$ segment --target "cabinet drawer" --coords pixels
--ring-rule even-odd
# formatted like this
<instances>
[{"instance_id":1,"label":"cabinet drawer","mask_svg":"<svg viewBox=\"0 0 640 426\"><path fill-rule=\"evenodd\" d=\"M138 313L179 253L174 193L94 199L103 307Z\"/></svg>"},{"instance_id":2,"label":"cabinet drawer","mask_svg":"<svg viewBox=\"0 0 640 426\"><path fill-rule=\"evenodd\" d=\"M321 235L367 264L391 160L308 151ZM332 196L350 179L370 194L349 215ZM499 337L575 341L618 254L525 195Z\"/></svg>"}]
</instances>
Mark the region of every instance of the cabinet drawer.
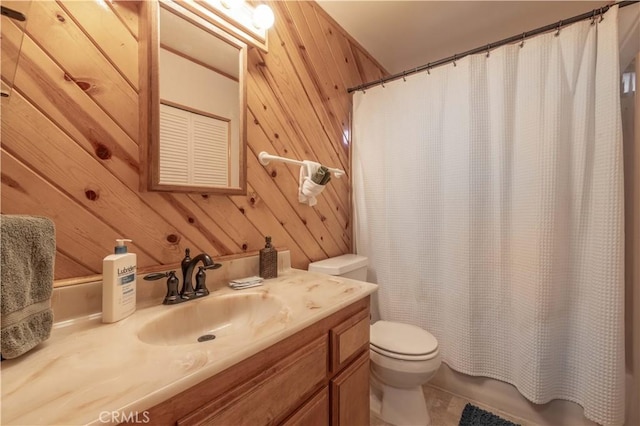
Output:
<instances>
[{"instance_id":1,"label":"cabinet drawer","mask_svg":"<svg viewBox=\"0 0 640 426\"><path fill-rule=\"evenodd\" d=\"M325 387L304 404L295 414L283 422L281 426L329 426L329 391L328 387Z\"/></svg>"},{"instance_id":2,"label":"cabinet drawer","mask_svg":"<svg viewBox=\"0 0 640 426\"><path fill-rule=\"evenodd\" d=\"M322 336L296 351L255 377L178 421L178 426L211 425L261 425L274 424L290 414L324 382L327 374L327 364L328 346L326 336Z\"/></svg>"},{"instance_id":3,"label":"cabinet drawer","mask_svg":"<svg viewBox=\"0 0 640 426\"><path fill-rule=\"evenodd\" d=\"M330 333L331 345L331 371L335 373L345 366L348 361L360 353L364 349L368 349L370 327L368 310L363 310L348 320L331 329Z\"/></svg>"}]
</instances>

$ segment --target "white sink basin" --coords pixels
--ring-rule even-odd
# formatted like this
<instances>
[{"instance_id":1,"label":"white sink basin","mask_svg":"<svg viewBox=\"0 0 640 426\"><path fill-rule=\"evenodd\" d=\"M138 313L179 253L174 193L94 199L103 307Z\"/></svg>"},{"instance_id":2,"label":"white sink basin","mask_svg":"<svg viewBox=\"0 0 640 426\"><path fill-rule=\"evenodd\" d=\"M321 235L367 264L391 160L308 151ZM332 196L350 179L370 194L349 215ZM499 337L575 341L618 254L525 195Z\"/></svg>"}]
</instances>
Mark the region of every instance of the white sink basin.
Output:
<instances>
[{"instance_id":1,"label":"white sink basin","mask_svg":"<svg viewBox=\"0 0 640 426\"><path fill-rule=\"evenodd\" d=\"M138 338L142 341L149 344L166 346L192 344L198 343L215 345L216 341L232 337L244 339L256 339L284 328L289 321L290 311L281 299L265 293L240 293L242 294L211 295L199 300L186 302L176 306L168 306L166 313L146 324L138 331Z\"/></svg>"}]
</instances>

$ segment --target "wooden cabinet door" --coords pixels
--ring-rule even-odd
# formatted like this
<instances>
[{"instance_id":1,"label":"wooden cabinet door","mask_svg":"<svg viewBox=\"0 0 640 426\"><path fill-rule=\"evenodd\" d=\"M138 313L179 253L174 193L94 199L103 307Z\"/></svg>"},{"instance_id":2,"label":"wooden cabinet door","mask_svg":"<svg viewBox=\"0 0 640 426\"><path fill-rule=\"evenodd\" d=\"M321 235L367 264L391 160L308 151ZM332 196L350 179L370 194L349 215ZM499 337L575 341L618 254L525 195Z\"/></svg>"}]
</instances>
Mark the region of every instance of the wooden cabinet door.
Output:
<instances>
[{"instance_id":1,"label":"wooden cabinet door","mask_svg":"<svg viewBox=\"0 0 640 426\"><path fill-rule=\"evenodd\" d=\"M331 381L332 426L368 426L370 421L369 386L369 354L367 350L359 356L356 360Z\"/></svg>"},{"instance_id":2,"label":"wooden cabinet door","mask_svg":"<svg viewBox=\"0 0 640 426\"><path fill-rule=\"evenodd\" d=\"M321 390L309 400L293 415L280 425L282 426L329 426L329 392L328 387L325 387Z\"/></svg>"}]
</instances>

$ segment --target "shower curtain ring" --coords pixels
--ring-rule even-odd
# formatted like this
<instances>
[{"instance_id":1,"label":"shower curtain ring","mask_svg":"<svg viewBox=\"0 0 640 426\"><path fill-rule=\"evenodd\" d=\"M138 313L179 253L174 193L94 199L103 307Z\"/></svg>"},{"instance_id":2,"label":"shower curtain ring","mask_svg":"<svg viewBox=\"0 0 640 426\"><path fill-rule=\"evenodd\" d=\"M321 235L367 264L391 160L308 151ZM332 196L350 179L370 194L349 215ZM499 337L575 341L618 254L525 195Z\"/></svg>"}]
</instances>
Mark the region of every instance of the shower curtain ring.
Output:
<instances>
[{"instance_id":1,"label":"shower curtain ring","mask_svg":"<svg viewBox=\"0 0 640 426\"><path fill-rule=\"evenodd\" d=\"M381 81L379 81L383 89L384 87L385 89L384 81L382 77L380 80Z\"/></svg>"},{"instance_id":2,"label":"shower curtain ring","mask_svg":"<svg viewBox=\"0 0 640 426\"><path fill-rule=\"evenodd\" d=\"M491 44L488 44L487 46L486 53L486 57L489 58L490 56L490 52Z\"/></svg>"},{"instance_id":3,"label":"shower curtain ring","mask_svg":"<svg viewBox=\"0 0 640 426\"><path fill-rule=\"evenodd\" d=\"M558 24L556 34L555 32L555 37L558 37L560 33L560 29L562 25L562 20L560 20Z\"/></svg>"},{"instance_id":4,"label":"shower curtain ring","mask_svg":"<svg viewBox=\"0 0 640 426\"><path fill-rule=\"evenodd\" d=\"M457 58L457 54L454 54L453 62L453 66L455 67L458 65L456 64Z\"/></svg>"},{"instance_id":5,"label":"shower curtain ring","mask_svg":"<svg viewBox=\"0 0 640 426\"><path fill-rule=\"evenodd\" d=\"M523 48L525 43L526 33L526 32L522 34L522 39L520 44L520 48Z\"/></svg>"},{"instance_id":6,"label":"shower curtain ring","mask_svg":"<svg viewBox=\"0 0 640 426\"><path fill-rule=\"evenodd\" d=\"M402 77L404 82L406 82L406 71L407 70L403 71L403 77Z\"/></svg>"},{"instance_id":7,"label":"shower curtain ring","mask_svg":"<svg viewBox=\"0 0 640 426\"><path fill-rule=\"evenodd\" d=\"M597 9L594 9L593 12L591 20L591 25L595 25L596 15L597 15L596 12Z\"/></svg>"},{"instance_id":8,"label":"shower curtain ring","mask_svg":"<svg viewBox=\"0 0 640 426\"><path fill-rule=\"evenodd\" d=\"M429 62L427 65L427 66L426 70L428 75L430 75L430 69L431 67Z\"/></svg>"},{"instance_id":9,"label":"shower curtain ring","mask_svg":"<svg viewBox=\"0 0 640 426\"><path fill-rule=\"evenodd\" d=\"M603 13L603 8L600 8L600 17L599 22L602 22L604 20Z\"/></svg>"}]
</instances>

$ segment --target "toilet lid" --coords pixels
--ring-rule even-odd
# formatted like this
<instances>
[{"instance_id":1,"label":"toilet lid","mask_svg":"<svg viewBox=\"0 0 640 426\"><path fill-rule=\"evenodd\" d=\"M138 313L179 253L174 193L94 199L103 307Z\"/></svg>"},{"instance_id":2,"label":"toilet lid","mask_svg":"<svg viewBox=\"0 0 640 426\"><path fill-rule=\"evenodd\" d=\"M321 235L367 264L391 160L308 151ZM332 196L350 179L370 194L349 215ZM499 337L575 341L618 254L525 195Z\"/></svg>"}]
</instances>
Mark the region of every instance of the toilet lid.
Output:
<instances>
[{"instance_id":1,"label":"toilet lid","mask_svg":"<svg viewBox=\"0 0 640 426\"><path fill-rule=\"evenodd\" d=\"M418 355L405 355L386 351L377 347L374 345L370 345L370 353L376 353L388 358L399 360L410 361L426 361L434 358L439 355L438 349L430 354ZM372 358L373 361L373 355Z\"/></svg>"},{"instance_id":2,"label":"toilet lid","mask_svg":"<svg viewBox=\"0 0 640 426\"><path fill-rule=\"evenodd\" d=\"M395 322L385 321L378 321L371 326L370 331L370 342L374 349L377 348L387 353L409 356L419 356L431 354L438 349L438 343L435 337L424 329L413 325Z\"/></svg>"}]
</instances>

